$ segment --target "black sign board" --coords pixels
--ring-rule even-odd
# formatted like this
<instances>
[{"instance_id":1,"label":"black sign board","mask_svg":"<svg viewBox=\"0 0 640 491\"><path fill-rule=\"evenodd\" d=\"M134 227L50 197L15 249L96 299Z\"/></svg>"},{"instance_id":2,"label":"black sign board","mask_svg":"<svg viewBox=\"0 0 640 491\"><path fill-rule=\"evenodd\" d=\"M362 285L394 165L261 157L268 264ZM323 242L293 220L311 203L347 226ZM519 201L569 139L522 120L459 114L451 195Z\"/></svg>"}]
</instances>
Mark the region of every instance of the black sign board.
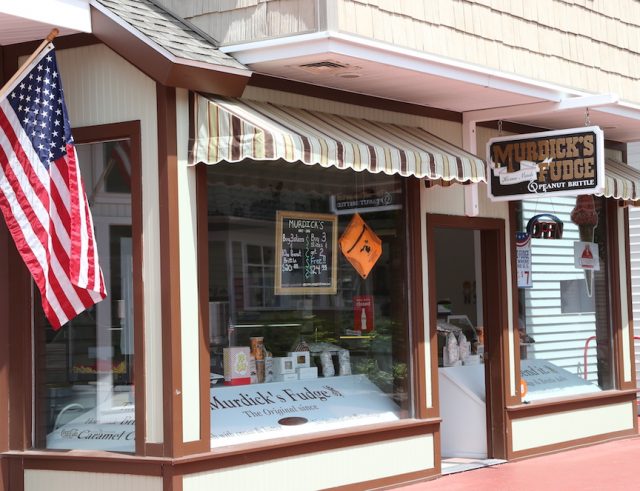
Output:
<instances>
[{"instance_id":1,"label":"black sign board","mask_svg":"<svg viewBox=\"0 0 640 491\"><path fill-rule=\"evenodd\" d=\"M335 294L337 289L337 219L336 215L282 211L276 211L276 252L275 295L292 294Z\"/></svg>"},{"instance_id":2,"label":"black sign board","mask_svg":"<svg viewBox=\"0 0 640 491\"><path fill-rule=\"evenodd\" d=\"M594 194L603 192L604 182L604 139L602 130L598 126L586 127L514 136L493 138L487 144L487 159L490 165L489 182L489 197L494 201L527 199L566 195Z\"/></svg>"}]
</instances>

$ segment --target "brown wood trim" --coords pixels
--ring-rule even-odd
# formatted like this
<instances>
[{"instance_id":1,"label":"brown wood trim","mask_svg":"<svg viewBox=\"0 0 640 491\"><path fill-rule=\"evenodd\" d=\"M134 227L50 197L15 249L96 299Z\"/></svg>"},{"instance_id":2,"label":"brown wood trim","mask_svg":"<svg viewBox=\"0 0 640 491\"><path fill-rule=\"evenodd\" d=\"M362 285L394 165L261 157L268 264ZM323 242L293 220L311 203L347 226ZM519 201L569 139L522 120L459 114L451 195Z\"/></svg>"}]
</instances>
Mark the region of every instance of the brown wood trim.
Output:
<instances>
[{"instance_id":1,"label":"brown wood trim","mask_svg":"<svg viewBox=\"0 0 640 491\"><path fill-rule=\"evenodd\" d=\"M67 456L64 458L55 459L50 455L43 456L21 455L24 465L24 470L45 470L62 471L91 472L111 474L119 474L153 476L162 476L162 471L163 463L151 460L140 459L130 462L119 459L115 459L95 457L84 457L80 456L71 458Z\"/></svg>"},{"instance_id":2,"label":"brown wood trim","mask_svg":"<svg viewBox=\"0 0 640 491\"><path fill-rule=\"evenodd\" d=\"M610 269L608 277L609 291L609 311L612 324L613 348L613 354L615 369L616 387L622 390L627 389L634 389L633 376L629 382L624 382L624 363L623 348L625 343L631 342L630 353L633 353L632 337L623 340L622 331L622 317L621 306L622 288L628 289L628 285L622 286L620 280L620 272L622 267L626 268L626 264L621 264L620 247L626 248L626 244L620 244L618 235L619 227L624 225L618 218L618 200L605 199L606 206L607 228L607 248L609 255L609 260L607 265ZM629 242L627 236L625 243Z\"/></svg>"},{"instance_id":3,"label":"brown wood trim","mask_svg":"<svg viewBox=\"0 0 640 491\"><path fill-rule=\"evenodd\" d=\"M10 491L9 468L9 461L0 454L0 491Z\"/></svg>"},{"instance_id":4,"label":"brown wood trim","mask_svg":"<svg viewBox=\"0 0 640 491\"><path fill-rule=\"evenodd\" d=\"M441 448L442 450L441 435L440 427L439 425L434 434L434 448L435 470L438 475L442 473L442 455Z\"/></svg>"},{"instance_id":5,"label":"brown wood trim","mask_svg":"<svg viewBox=\"0 0 640 491\"><path fill-rule=\"evenodd\" d=\"M165 405L164 426L165 456L175 457L208 451L210 447L210 432L201 426L199 440L183 443L182 378L181 330L180 301L180 270L178 178L176 100L176 89L157 84L158 131L159 185L161 276L162 317L163 331L163 363L165 371L163 378L163 397ZM200 330L199 350L200 424L205 417L210 418L208 384L209 379L208 348L208 331L205 339L203 330L209 326L201 321ZM206 404L206 411L203 415L202 409ZM198 226L203 218L198 217ZM200 315L204 306L200 305Z\"/></svg>"},{"instance_id":6,"label":"brown wood trim","mask_svg":"<svg viewBox=\"0 0 640 491\"><path fill-rule=\"evenodd\" d=\"M636 397L637 389L625 390L605 391L598 393L576 396L548 399L515 406L507 406L507 411L510 419L514 419L568 411L611 404L620 402L633 401Z\"/></svg>"},{"instance_id":7,"label":"brown wood trim","mask_svg":"<svg viewBox=\"0 0 640 491\"><path fill-rule=\"evenodd\" d=\"M627 315L629 330L629 338L631 369L631 385L637 388L636 371L635 342L634 336L635 334L634 322L633 305L632 280L630 242L629 217L629 210L627 206L623 212L625 247L625 262L626 280Z\"/></svg>"},{"instance_id":8,"label":"brown wood trim","mask_svg":"<svg viewBox=\"0 0 640 491\"><path fill-rule=\"evenodd\" d=\"M12 74L19 67L18 58L22 56L27 56L32 54L37 48L41 44L42 40L37 40L28 42L20 43L4 46L3 50L5 54L5 58L10 66L6 67ZM92 34L86 33L79 33L70 35L62 36L55 38L54 43L57 51L61 50L93 45L101 42Z\"/></svg>"},{"instance_id":9,"label":"brown wood trim","mask_svg":"<svg viewBox=\"0 0 640 491\"><path fill-rule=\"evenodd\" d=\"M248 85L251 86L287 92L350 104L408 114L437 119L462 123L462 114L458 112L389 99L386 99L354 92L345 91L266 75L255 72L251 77Z\"/></svg>"},{"instance_id":10,"label":"brown wood trim","mask_svg":"<svg viewBox=\"0 0 640 491\"><path fill-rule=\"evenodd\" d=\"M436 336L437 310L436 288L434 232L436 228L455 228L481 231L482 250L492 252L482 254L482 273L483 297L485 317L485 349L489 353L496 353L489 357L485 370L488 393L488 425L487 430L489 455L496 458L505 458L508 451L505 392L509 387L509 374L507 369L508 351L508 317L506 300L507 296L505 234L505 223L503 219L432 214L427 214L427 244L430 310L430 332L433 357L431 366L432 376L438 374L437 357L436 348L432 345L437 344ZM488 292L493 292L490 299Z\"/></svg>"},{"instance_id":11,"label":"brown wood trim","mask_svg":"<svg viewBox=\"0 0 640 491\"><path fill-rule=\"evenodd\" d=\"M183 476L174 474L171 467L165 469L169 472L164 473L163 478L163 491L183 491Z\"/></svg>"},{"instance_id":12,"label":"brown wood trim","mask_svg":"<svg viewBox=\"0 0 640 491\"><path fill-rule=\"evenodd\" d=\"M174 63L148 44L92 6L91 13L92 29L95 36L101 41L137 68L162 85L170 87L180 87L234 97L241 96L252 72L248 70L243 74L230 73L221 67L211 64L207 68L181 63Z\"/></svg>"},{"instance_id":13,"label":"brown wood trim","mask_svg":"<svg viewBox=\"0 0 640 491\"><path fill-rule=\"evenodd\" d=\"M24 463L22 459L13 459L7 458L8 475L9 475L7 491L24 491Z\"/></svg>"},{"instance_id":14,"label":"brown wood trim","mask_svg":"<svg viewBox=\"0 0 640 491\"><path fill-rule=\"evenodd\" d=\"M632 430L626 430L587 437L579 439L523 450L510 453L509 461L555 453L585 446L589 446L599 443L603 443L615 440L624 439L631 437L638 437L637 428Z\"/></svg>"},{"instance_id":15,"label":"brown wood trim","mask_svg":"<svg viewBox=\"0 0 640 491\"><path fill-rule=\"evenodd\" d=\"M73 129L74 141L79 144L84 144L110 140L125 139L130 140L131 158L131 214L133 265L133 270L134 332L134 345L135 349L134 368L135 405L136 433L135 450L137 454L145 454L144 444L146 432L145 369L145 360L144 339L145 333L143 304L144 306L144 295L142 266L143 262L143 249L142 174L141 124L139 120L132 121L83 127Z\"/></svg>"},{"instance_id":16,"label":"brown wood trim","mask_svg":"<svg viewBox=\"0 0 640 491\"><path fill-rule=\"evenodd\" d=\"M10 303L9 266L9 246L10 236L4 220L0 220L0 338L6 340L11 340L11 335L12 331L9 317ZM9 413L10 363L10 347L8 342L4 342L0 344L0 452L4 452L10 448L9 443L9 426L10 424ZM1 484L8 471L3 464L0 468L0 490L5 489Z\"/></svg>"},{"instance_id":17,"label":"brown wood trim","mask_svg":"<svg viewBox=\"0 0 640 491\"><path fill-rule=\"evenodd\" d=\"M407 245L408 249L407 260L407 272L410 284L409 289L409 321L413 363L413 385L416 418L425 418L429 417L427 405L427 376L424 351L425 347L425 336L422 275L423 268L422 257L422 217L420 211L420 196L421 190L420 181L416 179L407 179L406 184L406 192L405 207L407 219Z\"/></svg>"},{"instance_id":18,"label":"brown wood trim","mask_svg":"<svg viewBox=\"0 0 640 491\"><path fill-rule=\"evenodd\" d=\"M366 491L374 489L378 490L393 489L402 484L406 485L415 484L433 479L439 475L434 469L425 469L419 471L391 476L337 487L328 488L324 491Z\"/></svg>"},{"instance_id":19,"label":"brown wood trim","mask_svg":"<svg viewBox=\"0 0 640 491\"><path fill-rule=\"evenodd\" d=\"M519 290L517 284L516 243L515 242L516 232L518 231L517 206L515 202L509 201L509 238L510 248L509 253L511 266L512 298L512 320L513 324L512 328L513 334L514 365L515 381L515 397L510 394L510 387L507 387L505 394L506 406L517 404L521 402L520 385L521 372L520 355L520 342L517 325L520 313L519 310Z\"/></svg>"},{"instance_id":20,"label":"brown wood trim","mask_svg":"<svg viewBox=\"0 0 640 491\"><path fill-rule=\"evenodd\" d=\"M209 297L209 258L208 201L207 166L200 165L196 167L196 187L197 239L197 253L199 301L200 331L199 335L200 377L200 442L206 442L210 447L211 422L210 411L210 366ZM190 141L194 134L193 116L189 118L190 123L189 128ZM190 112L194 106L193 93L189 93Z\"/></svg>"},{"instance_id":21,"label":"brown wood trim","mask_svg":"<svg viewBox=\"0 0 640 491\"><path fill-rule=\"evenodd\" d=\"M151 457L164 457L164 443L152 443L144 442L144 454Z\"/></svg>"},{"instance_id":22,"label":"brown wood trim","mask_svg":"<svg viewBox=\"0 0 640 491\"><path fill-rule=\"evenodd\" d=\"M216 450L201 454L185 456L180 458L137 456L98 451L74 451L72 455L68 452L44 451L12 452L4 453L1 457L22 462L25 469L41 469L157 476L164 475L178 476L277 459L284 459L297 455L324 452L344 448L421 435L434 434L434 446L439 442L437 433L441 420L412 420L364 426L347 430L336 430L314 435L279 439ZM440 466L438 457L435 462Z\"/></svg>"},{"instance_id":23,"label":"brown wood trim","mask_svg":"<svg viewBox=\"0 0 640 491\"><path fill-rule=\"evenodd\" d=\"M437 332L434 328L437 324L437 301L435 292L437 291L436 282L436 276L433 272L432 269L436 262L435 248L433 238L434 227L430 227L430 215L427 214L425 225L426 229L427 253L427 262L425 266L429 272L428 277L429 321L429 325L428 329L430 344L430 366L424 368L429 370L431 381L432 406L425 411L427 417L438 417L440 413L439 388L438 357L438 347Z\"/></svg>"},{"instance_id":24,"label":"brown wood trim","mask_svg":"<svg viewBox=\"0 0 640 491\"><path fill-rule=\"evenodd\" d=\"M335 450L354 446L371 444L421 435L433 434L439 427L441 419L419 420L412 419L382 424L364 426L347 431L343 430L334 430L311 436L307 435L273 440L274 441L249 443L226 448L214 449L209 453L184 457L175 463L179 468L181 474L187 474L262 462L267 460L284 459L301 455Z\"/></svg>"},{"instance_id":25,"label":"brown wood trim","mask_svg":"<svg viewBox=\"0 0 640 491\"><path fill-rule=\"evenodd\" d=\"M158 147L159 200L161 276L161 297L162 339L164 422L164 456L175 457L182 455L182 374L180 304L180 267L177 169L176 90L157 83Z\"/></svg>"},{"instance_id":26,"label":"brown wood trim","mask_svg":"<svg viewBox=\"0 0 640 491\"><path fill-rule=\"evenodd\" d=\"M32 389L33 385L32 366L33 357L31 352L33 327L32 322L32 279L26 267L13 242L11 240L8 270L8 277L10 290L9 323L12 327L9 341L10 345L9 360L10 371L9 386L9 412L10 416L9 433L10 448L18 451L31 447L32 423Z\"/></svg>"}]
</instances>

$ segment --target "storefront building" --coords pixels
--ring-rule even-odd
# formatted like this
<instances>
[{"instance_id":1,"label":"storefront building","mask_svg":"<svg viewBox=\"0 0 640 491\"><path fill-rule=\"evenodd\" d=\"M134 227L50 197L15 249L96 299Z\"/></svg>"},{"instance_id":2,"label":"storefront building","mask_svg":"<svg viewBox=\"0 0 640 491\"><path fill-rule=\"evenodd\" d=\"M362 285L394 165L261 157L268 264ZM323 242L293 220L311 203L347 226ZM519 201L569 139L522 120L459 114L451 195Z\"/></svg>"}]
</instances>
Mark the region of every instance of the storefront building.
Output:
<instances>
[{"instance_id":1,"label":"storefront building","mask_svg":"<svg viewBox=\"0 0 640 491\"><path fill-rule=\"evenodd\" d=\"M111 488L145 490L249 489L331 489L368 489L441 476L450 457L510 460L638 434L628 207L640 200L640 174L627 165L627 143L640 139L640 108L632 87L639 55L622 40L640 33L640 24L619 19L639 6L623 0L599 7L581 2L548 2L577 22L558 25L545 18L547 10L527 13L477 2L438 2L438 8L390 12L379 6L347 1L263 2L250 7L204 11L196 1L93 0L77 8L77 23L65 26L55 45L109 296L56 332L45 322L39 297L4 225L0 233L0 329L7 341L0 349L0 422L0 490ZM3 77L6 82L46 33L2 40ZM6 12L41 32L56 26L24 12ZM586 43L599 61L587 62Z\"/></svg>"}]
</instances>

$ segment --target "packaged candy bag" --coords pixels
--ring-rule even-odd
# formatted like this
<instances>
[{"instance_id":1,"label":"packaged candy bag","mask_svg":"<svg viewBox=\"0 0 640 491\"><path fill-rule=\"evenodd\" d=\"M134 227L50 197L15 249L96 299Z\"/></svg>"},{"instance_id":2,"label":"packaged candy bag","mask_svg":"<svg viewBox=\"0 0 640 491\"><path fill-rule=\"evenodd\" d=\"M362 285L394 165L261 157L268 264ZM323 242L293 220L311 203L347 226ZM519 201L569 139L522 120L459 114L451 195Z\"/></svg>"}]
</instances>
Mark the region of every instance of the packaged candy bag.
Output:
<instances>
[{"instance_id":1,"label":"packaged candy bag","mask_svg":"<svg viewBox=\"0 0 640 491\"><path fill-rule=\"evenodd\" d=\"M448 358L449 365L454 365L460 360L460 356L458 343L456 337L454 333L451 332L447 335L446 346Z\"/></svg>"},{"instance_id":2,"label":"packaged candy bag","mask_svg":"<svg viewBox=\"0 0 640 491\"><path fill-rule=\"evenodd\" d=\"M334 367L331 353L328 351L324 351L320 354L320 358L321 364L323 377L330 377L335 375L335 369Z\"/></svg>"}]
</instances>

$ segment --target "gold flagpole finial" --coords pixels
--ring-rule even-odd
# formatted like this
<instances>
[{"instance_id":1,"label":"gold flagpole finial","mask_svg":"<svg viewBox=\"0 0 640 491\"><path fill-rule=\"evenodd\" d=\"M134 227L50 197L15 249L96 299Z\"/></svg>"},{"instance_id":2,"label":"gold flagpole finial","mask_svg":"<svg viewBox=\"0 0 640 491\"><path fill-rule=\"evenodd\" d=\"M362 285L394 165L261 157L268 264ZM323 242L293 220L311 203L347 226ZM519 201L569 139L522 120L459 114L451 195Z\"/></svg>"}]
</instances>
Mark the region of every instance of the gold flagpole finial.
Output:
<instances>
[{"instance_id":1,"label":"gold flagpole finial","mask_svg":"<svg viewBox=\"0 0 640 491\"><path fill-rule=\"evenodd\" d=\"M59 35L59 29L55 28L53 28L45 40L48 42L54 41L52 40Z\"/></svg>"},{"instance_id":2,"label":"gold flagpole finial","mask_svg":"<svg viewBox=\"0 0 640 491\"><path fill-rule=\"evenodd\" d=\"M6 96L8 89L13 83L38 55L42 50L46 48L51 41L59 34L59 30L57 28L53 28L49 34L42 42L38 47L29 57L7 82L0 89L0 100Z\"/></svg>"}]
</instances>

